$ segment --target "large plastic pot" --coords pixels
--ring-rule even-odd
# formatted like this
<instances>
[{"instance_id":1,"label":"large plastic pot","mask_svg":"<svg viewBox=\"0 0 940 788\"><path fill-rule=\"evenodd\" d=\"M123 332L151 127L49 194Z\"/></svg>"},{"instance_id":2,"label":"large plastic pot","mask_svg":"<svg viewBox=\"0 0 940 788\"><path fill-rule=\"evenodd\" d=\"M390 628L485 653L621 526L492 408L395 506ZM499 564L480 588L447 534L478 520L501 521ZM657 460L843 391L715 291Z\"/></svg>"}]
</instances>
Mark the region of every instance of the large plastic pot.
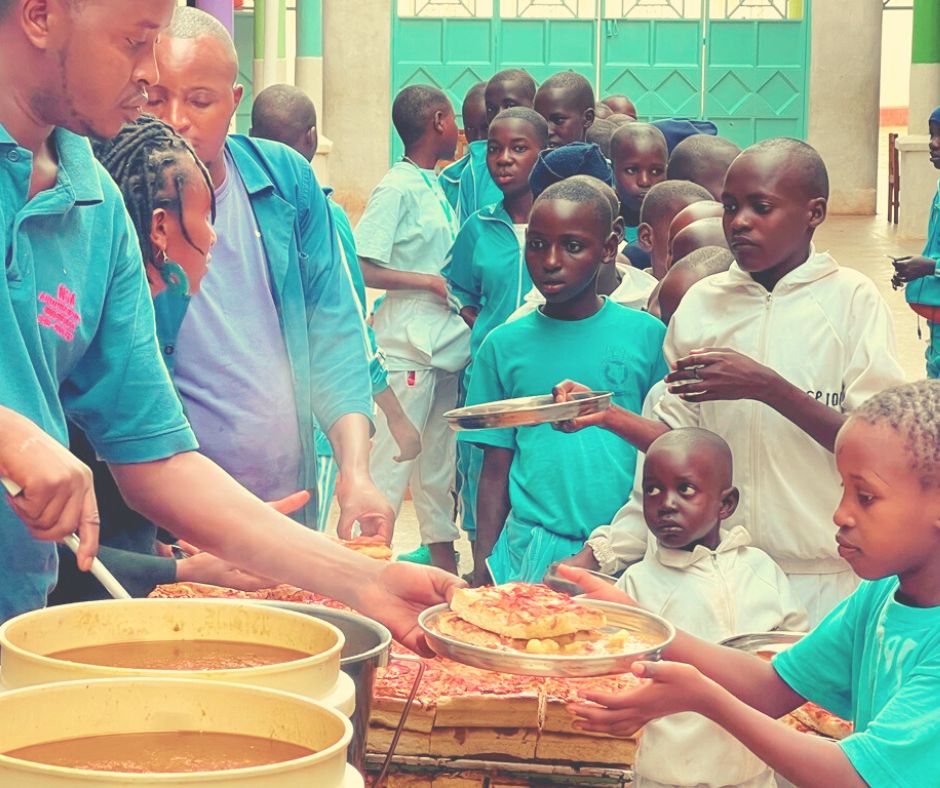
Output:
<instances>
[{"instance_id":1,"label":"large plastic pot","mask_svg":"<svg viewBox=\"0 0 940 788\"><path fill-rule=\"evenodd\" d=\"M253 788L363 788L363 779L346 761L346 749L353 733L350 722L340 713L305 697L251 686L208 681L145 678L78 681L30 687L0 694L0 754L24 746L84 736L152 732L203 731L262 736L315 749L313 754L281 763L223 771L161 774L104 772L45 765L0 755L0 785L22 788L95 788L214 785Z\"/></svg>"},{"instance_id":2,"label":"large plastic pot","mask_svg":"<svg viewBox=\"0 0 940 788\"><path fill-rule=\"evenodd\" d=\"M354 733L348 752L349 762L363 773L369 720L371 713L376 668L387 666L392 637L388 629L377 622L359 615L320 606L305 604L264 600L256 604L288 609L330 624L340 630L346 639L341 654L342 671L350 676L355 684L356 706L354 713L350 717Z\"/></svg>"},{"instance_id":3,"label":"large plastic pot","mask_svg":"<svg viewBox=\"0 0 940 788\"><path fill-rule=\"evenodd\" d=\"M0 627L0 684L9 689L63 681L109 678L188 678L247 684L296 693L316 700L351 715L355 702L355 682L340 672L340 657L345 641L343 633L328 622L286 610L263 609L254 604L238 600L194 599L137 599L84 602L33 611L11 619ZM50 653L72 648L133 641L196 639L222 640L265 644L300 650L313 656L277 664L227 670L153 670L89 665L48 657Z\"/></svg>"}]
</instances>

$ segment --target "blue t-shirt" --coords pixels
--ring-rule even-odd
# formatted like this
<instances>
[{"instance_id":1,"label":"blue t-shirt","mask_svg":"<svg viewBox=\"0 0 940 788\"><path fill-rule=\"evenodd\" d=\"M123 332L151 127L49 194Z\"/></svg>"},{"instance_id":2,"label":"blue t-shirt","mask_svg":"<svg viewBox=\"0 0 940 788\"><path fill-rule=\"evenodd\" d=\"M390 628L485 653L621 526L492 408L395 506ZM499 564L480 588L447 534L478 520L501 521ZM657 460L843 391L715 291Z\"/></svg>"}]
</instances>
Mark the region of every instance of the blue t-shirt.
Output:
<instances>
[{"instance_id":1,"label":"blue t-shirt","mask_svg":"<svg viewBox=\"0 0 940 788\"><path fill-rule=\"evenodd\" d=\"M227 178L216 193L216 231L218 240L212 251L212 260L199 292L192 298L176 339L174 378L203 454L212 459L255 495L265 500L275 500L304 488L302 473L303 454L300 438L291 368L272 291L264 249L244 183L230 156L226 153Z\"/></svg>"},{"instance_id":2,"label":"blue t-shirt","mask_svg":"<svg viewBox=\"0 0 940 788\"><path fill-rule=\"evenodd\" d=\"M798 694L855 723L855 733L839 743L854 768L870 786L919 788L940 783L940 607L916 608L902 604L894 598L899 586L896 576L873 582L865 582L835 609L808 636L775 658L773 664L780 677Z\"/></svg>"},{"instance_id":3,"label":"blue t-shirt","mask_svg":"<svg viewBox=\"0 0 940 788\"><path fill-rule=\"evenodd\" d=\"M560 321L546 316L539 309L493 330L484 341L474 361L466 404L470 405L517 397L549 394L554 386L568 377L596 390L614 391L614 403L639 414L647 391L667 373L662 349L666 326L648 314L605 300L601 310L580 321ZM608 522L630 496L636 463L636 449L609 431L593 427L569 435L546 425L513 429L493 429L458 433L458 440L514 451L509 477L509 494L513 521L540 527L562 536L583 541L596 526Z\"/></svg>"},{"instance_id":4,"label":"blue t-shirt","mask_svg":"<svg viewBox=\"0 0 940 788\"><path fill-rule=\"evenodd\" d=\"M116 185L93 157L87 140L58 128L51 137L59 162L56 186L27 199L33 158L0 126L0 246L4 251L4 276L0 284L0 404L26 416L61 443L68 444L66 415L82 428L100 458L117 464L159 460L197 447L196 441L187 423L156 343L153 307L136 236ZM55 544L33 540L4 499L0 503L0 620L43 606L57 569Z\"/></svg>"}]
</instances>

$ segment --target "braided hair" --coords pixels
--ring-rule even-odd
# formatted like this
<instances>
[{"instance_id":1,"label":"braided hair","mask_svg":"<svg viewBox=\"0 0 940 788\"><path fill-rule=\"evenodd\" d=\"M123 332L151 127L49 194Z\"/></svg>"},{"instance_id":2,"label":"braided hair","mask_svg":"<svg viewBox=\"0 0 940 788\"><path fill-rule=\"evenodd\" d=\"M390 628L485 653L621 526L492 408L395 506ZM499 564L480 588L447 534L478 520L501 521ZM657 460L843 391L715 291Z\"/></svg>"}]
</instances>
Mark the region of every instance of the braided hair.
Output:
<instances>
[{"instance_id":1,"label":"braided hair","mask_svg":"<svg viewBox=\"0 0 940 788\"><path fill-rule=\"evenodd\" d=\"M186 161L192 161L209 189L212 202L212 219L215 220L215 196L210 176L205 166L197 157L192 147L167 124L151 116L142 115L135 122L126 124L113 139L94 143L94 153L121 190L126 207L136 230L143 261L154 263L150 238L153 212L161 208L173 211L179 218L183 236L193 247L198 249L190 238L183 219L182 191L186 184L186 173L182 165Z\"/></svg>"}]
</instances>

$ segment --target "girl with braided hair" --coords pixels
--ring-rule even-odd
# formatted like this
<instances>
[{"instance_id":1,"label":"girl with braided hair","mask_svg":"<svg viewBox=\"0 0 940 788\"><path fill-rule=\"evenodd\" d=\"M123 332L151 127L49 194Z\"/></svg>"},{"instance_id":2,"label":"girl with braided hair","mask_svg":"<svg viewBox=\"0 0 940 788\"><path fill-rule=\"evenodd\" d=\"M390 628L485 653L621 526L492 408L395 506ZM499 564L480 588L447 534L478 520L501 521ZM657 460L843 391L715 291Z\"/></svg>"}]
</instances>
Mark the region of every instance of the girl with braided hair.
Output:
<instances>
[{"instance_id":1,"label":"girl with braided hair","mask_svg":"<svg viewBox=\"0 0 940 788\"><path fill-rule=\"evenodd\" d=\"M139 244L154 305L157 335L169 372L173 371L173 342L191 296L197 294L210 258L209 251L216 238L212 225L215 213L214 193L208 172L189 145L168 124L145 115L124 126L113 139L95 143L93 152L119 186ZM146 596L157 584L181 581L197 581L255 590L271 583L248 574L206 552L176 559L156 540L157 530L151 522L127 507L106 464L98 459L85 433L73 424L68 425L72 452L92 469L101 522L100 556L133 596ZM53 604L108 598L103 588L89 573L80 572L70 551L59 548L60 572L58 584L48 599ZM300 506L308 499L303 493Z\"/></svg>"},{"instance_id":2,"label":"girl with braided hair","mask_svg":"<svg viewBox=\"0 0 940 788\"><path fill-rule=\"evenodd\" d=\"M114 139L95 144L95 154L120 188L138 240L152 294L156 298L167 290L174 297L187 297L196 293L207 269L210 248L216 239L212 226L215 214L215 199L209 174L188 143L167 124L151 116L142 115L135 122L125 125Z\"/></svg>"}]
</instances>

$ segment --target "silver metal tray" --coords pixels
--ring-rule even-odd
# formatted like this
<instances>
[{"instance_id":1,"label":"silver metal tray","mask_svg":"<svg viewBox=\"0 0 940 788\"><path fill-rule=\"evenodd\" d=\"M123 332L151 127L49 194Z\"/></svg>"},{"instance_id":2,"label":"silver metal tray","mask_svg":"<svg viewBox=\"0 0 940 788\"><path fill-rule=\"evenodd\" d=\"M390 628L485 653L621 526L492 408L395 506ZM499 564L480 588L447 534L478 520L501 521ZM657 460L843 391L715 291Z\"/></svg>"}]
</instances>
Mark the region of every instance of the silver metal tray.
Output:
<instances>
[{"instance_id":1,"label":"silver metal tray","mask_svg":"<svg viewBox=\"0 0 940 788\"><path fill-rule=\"evenodd\" d=\"M418 621L431 648L439 655L460 663L487 670L512 674L568 678L600 676L628 672L635 661L659 660L663 650L675 637L675 628L663 618L641 609L604 601L579 598L578 603L604 610L609 624L601 631L610 632L621 630L655 637L656 645L641 651L629 653L594 655L545 655L499 650L468 644L438 633L434 625L437 617L451 609L446 603L429 608L420 614Z\"/></svg>"},{"instance_id":2,"label":"silver metal tray","mask_svg":"<svg viewBox=\"0 0 940 788\"><path fill-rule=\"evenodd\" d=\"M455 431L530 426L561 422L599 412L610 406L612 392L592 392L571 393L570 401L558 403L551 394L503 400L451 410L445 413L444 417Z\"/></svg>"},{"instance_id":3,"label":"silver metal tray","mask_svg":"<svg viewBox=\"0 0 940 788\"><path fill-rule=\"evenodd\" d=\"M760 652L770 652L775 654L786 650L804 637L806 633L785 631L774 631L772 632L744 634L725 639L719 643L722 645L756 655Z\"/></svg>"}]
</instances>

